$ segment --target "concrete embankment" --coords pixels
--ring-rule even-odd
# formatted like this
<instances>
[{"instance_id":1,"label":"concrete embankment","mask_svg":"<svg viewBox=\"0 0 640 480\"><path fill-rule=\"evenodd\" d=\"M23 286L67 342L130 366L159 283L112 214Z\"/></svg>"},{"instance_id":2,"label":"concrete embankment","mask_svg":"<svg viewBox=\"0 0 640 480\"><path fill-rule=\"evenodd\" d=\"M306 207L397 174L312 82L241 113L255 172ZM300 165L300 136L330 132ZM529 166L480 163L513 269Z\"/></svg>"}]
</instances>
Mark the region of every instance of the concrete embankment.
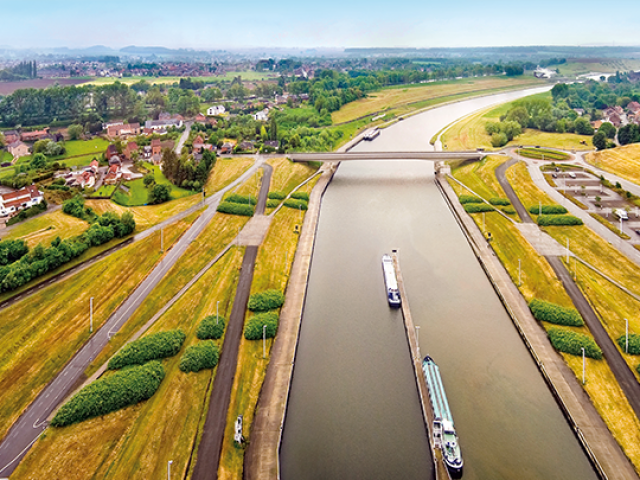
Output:
<instances>
[{"instance_id":1,"label":"concrete embankment","mask_svg":"<svg viewBox=\"0 0 640 480\"><path fill-rule=\"evenodd\" d=\"M435 445L432 429L434 418L434 412L429 397L428 388L422 370L422 357L420 351L416 329L412 319L407 293L404 287L404 282L401 270L399 264L398 253L394 249L392 256L394 263L401 300L401 309L410 352L411 361L413 366L417 388L422 409L425 426L425 430L428 434L431 451L431 456L434 463L434 474L436 480L450 480L449 473L443 461L441 452Z\"/></svg>"},{"instance_id":2,"label":"concrete embankment","mask_svg":"<svg viewBox=\"0 0 640 480\"><path fill-rule=\"evenodd\" d=\"M474 222L457 201L457 197L445 178L437 173L436 182L466 237L471 247L542 374L551 391L600 477L604 479L637 480L638 476L632 466L611 434L586 393L560 355L553 349L544 330L532 316L526 302Z\"/></svg>"},{"instance_id":3,"label":"concrete embankment","mask_svg":"<svg viewBox=\"0 0 640 480\"><path fill-rule=\"evenodd\" d=\"M286 300L281 311L277 336L272 348L270 361L260 395L245 457L244 479L280 479L279 453L282 435L299 336L316 233L319 217L322 197L334 174L338 165L325 163L321 177L312 192L291 271L286 293Z\"/></svg>"}]
</instances>

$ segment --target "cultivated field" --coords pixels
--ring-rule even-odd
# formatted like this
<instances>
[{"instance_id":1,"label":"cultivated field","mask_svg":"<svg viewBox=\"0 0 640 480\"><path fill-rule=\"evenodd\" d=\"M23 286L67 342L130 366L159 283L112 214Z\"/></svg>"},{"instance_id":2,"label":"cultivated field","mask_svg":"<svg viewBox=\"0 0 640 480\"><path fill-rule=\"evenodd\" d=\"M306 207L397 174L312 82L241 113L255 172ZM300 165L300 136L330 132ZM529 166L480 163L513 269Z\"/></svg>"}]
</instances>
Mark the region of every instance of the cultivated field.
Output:
<instances>
[{"instance_id":1,"label":"cultivated field","mask_svg":"<svg viewBox=\"0 0 640 480\"><path fill-rule=\"evenodd\" d=\"M11 82L0 82L0 95L4 96L12 94L15 91L21 89L26 89L30 88L41 89L52 86L56 83L62 85L76 85L86 83L87 79L69 78L53 78L51 79L35 79Z\"/></svg>"},{"instance_id":2,"label":"cultivated field","mask_svg":"<svg viewBox=\"0 0 640 480\"><path fill-rule=\"evenodd\" d=\"M549 68L558 68L562 76L575 76L592 72L597 73L614 73L617 71L623 72L631 70L640 70L640 60L632 59L624 59L602 58L600 59L568 59L567 64L554 66Z\"/></svg>"},{"instance_id":3,"label":"cultivated field","mask_svg":"<svg viewBox=\"0 0 640 480\"><path fill-rule=\"evenodd\" d=\"M216 192L227 186L239 177L255 163L254 158L244 157L238 158L218 158L214 167L209 177L205 188L207 196L211 196Z\"/></svg>"},{"instance_id":4,"label":"cultivated field","mask_svg":"<svg viewBox=\"0 0 640 480\"><path fill-rule=\"evenodd\" d=\"M386 88L375 92L369 93L367 98L362 99L346 104L338 111L332 114L333 123L349 122L363 116L400 107L425 106L430 104L419 105L423 102L437 103L451 99L459 99L468 96L491 93L503 89L513 89L539 85L545 83L531 77L508 78L504 77L485 77L458 80L454 81L438 82Z\"/></svg>"},{"instance_id":5,"label":"cultivated field","mask_svg":"<svg viewBox=\"0 0 640 480\"><path fill-rule=\"evenodd\" d=\"M89 226L87 222L63 213L60 209L56 211L39 216L19 223L10 227L6 230L0 230L3 239L24 239L31 248L40 243L47 245L58 236L63 239L79 235L83 233Z\"/></svg>"}]
</instances>

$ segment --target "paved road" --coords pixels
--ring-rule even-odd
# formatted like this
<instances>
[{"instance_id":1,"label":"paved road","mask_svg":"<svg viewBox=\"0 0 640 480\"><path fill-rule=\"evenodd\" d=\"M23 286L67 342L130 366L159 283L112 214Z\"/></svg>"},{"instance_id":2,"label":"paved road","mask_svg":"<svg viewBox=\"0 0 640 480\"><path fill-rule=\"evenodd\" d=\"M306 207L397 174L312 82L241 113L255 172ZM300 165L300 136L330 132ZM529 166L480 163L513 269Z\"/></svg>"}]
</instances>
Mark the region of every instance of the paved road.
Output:
<instances>
[{"instance_id":1,"label":"paved road","mask_svg":"<svg viewBox=\"0 0 640 480\"><path fill-rule=\"evenodd\" d=\"M601 349L616 379L636 414L640 419L640 384L603 326L599 318L574 281L559 257L546 255L545 258L561 281L567 293L584 320L598 345ZM504 175L505 169L519 160L513 158L496 169L497 178L505 193L524 222L533 223L529 215Z\"/></svg>"},{"instance_id":2,"label":"paved road","mask_svg":"<svg viewBox=\"0 0 640 480\"><path fill-rule=\"evenodd\" d=\"M192 121L189 121L185 122L185 130L179 140L174 149L174 151L179 157L180 155L184 144L188 138L193 122Z\"/></svg>"},{"instance_id":3,"label":"paved road","mask_svg":"<svg viewBox=\"0 0 640 480\"><path fill-rule=\"evenodd\" d=\"M207 209L178 241L147 277L103 325L73 357L62 370L43 390L12 427L0 445L0 476L9 476L47 425L46 419L77 383L83 379L84 372L93 359L97 356L107 343L110 337L116 334L166 274L180 258L190 244L204 229L216 213L216 208L225 193L250 177L261 164L262 160L257 160L254 165L230 185L206 200Z\"/></svg>"},{"instance_id":4,"label":"paved road","mask_svg":"<svg viewBox=\"0 0 640 480\"><path fill-rule=\"evenodd\" d=\"M258 250L259 246L247 246L244 257L235 297L227 328L225 333L222 351L211 393L210 404L204 426L202 439L198 447L197 459L192 478L194 480L216 479L217 475L228 412L232 387L236 372L239 346L243 330L246 307L250 293ZM263 178L256 209L256 216L263 216L271 179L272 167L265 165Z\"/></svg>"}]
</instances>

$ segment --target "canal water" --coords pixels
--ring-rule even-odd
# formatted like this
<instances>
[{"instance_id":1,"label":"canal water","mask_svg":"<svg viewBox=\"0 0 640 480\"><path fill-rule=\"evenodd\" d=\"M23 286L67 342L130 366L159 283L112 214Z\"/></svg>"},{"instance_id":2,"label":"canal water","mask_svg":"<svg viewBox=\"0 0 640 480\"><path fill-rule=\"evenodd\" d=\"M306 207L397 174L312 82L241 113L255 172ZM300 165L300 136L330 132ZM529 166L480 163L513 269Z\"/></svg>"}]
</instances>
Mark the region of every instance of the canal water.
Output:
<instances>
[{"instance_id":1,"label":"canal water","mask_svg":"<svg viewBox=\"0 0 640 480\"><path fill-rule=\"evenodd\" d=\"M282 479L432 479L432 463L400 311L388 308L383 287L381 255L397 248L415 324L419 326L421 354L430 353L441 368L465 462L464 479L500 480L505 479L596 479L590 465L434 183L432 163L421 161L343 162L326 193L321 211L281 452ZM431 136L446 124L470 112L523 95L515 92L494 98L488 97L437 109L406 120L386 130L373 142L358 145L358 151L425 150Z\"/></svg>"}]
</instances>

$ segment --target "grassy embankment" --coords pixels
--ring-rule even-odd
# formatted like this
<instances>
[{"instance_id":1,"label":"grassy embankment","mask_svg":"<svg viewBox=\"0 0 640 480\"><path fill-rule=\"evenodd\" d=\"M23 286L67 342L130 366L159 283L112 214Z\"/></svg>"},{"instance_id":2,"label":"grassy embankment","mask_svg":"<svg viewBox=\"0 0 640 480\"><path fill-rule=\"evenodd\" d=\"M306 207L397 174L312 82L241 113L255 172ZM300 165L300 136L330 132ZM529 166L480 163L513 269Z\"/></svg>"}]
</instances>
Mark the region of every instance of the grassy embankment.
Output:
<instances>
[{"instance_id":1,"label":"grassy embankment","mask_svg":"<svg viewBox=\"0 0 640 480\"><path fill-rule=\"evenodd\" d=\"M132 479L165 478L167 461L173 460L172 473L177 478L183 478L189 468L207 411L210 392L216 369L186 374L179 370L180 357L187 347L198 342L195 332L200 319L216 312L216 302L220 300L220 315L227 318L231 310L244 249L233 248L213 267L174 305L154 325L148 333L180 328L188 335L180 354L163 361L166 375L157 393L149 400L113 413L64 428L48 430L44 438L38 441L15 473L23 479L50 478L83 479L89 477L111 479ZM221 347L223 338L215 342Z\"/></svg>"},{"instance_id":2,"label":"grassy embankment","mask_svg":"<svg viewBox=\"0 0 640 480\"><path fill-rule=\"evenodd\" d=\"M604 362L588 360L588 381L585 388L597 409L635 467L640 471L640 422L631 409L613 376ZM640 268L585 226L576 227L545 227L544 230L564 246L569 238L569 247L572 252L639 296ZM634 313L640 308L639 302L591 270L572 260L568 268L576 276L579 287L602 320L603 325L614 342L625 330L624 318L628 318L631 333L640 331L640 321ZM507 177L526 207L527 201L533 204L539 199L543 202L550 199L536 187L525 168L520 163L507 170ZM562 355L579 378L582 367L580 358ZM636 367L640 362L639 358L623 354L627 362L634 372Z\"/></svg>"},{"instance_id":3,"label":"grassy embankment","mask_svg":"<svg viewBox=\"0 0 640 480\"><path fill-rule=\"evenodd\" d=\"M4 436L11 425L51 379L89 337L89 298L94 297L94 331L98 329L151 270L161 257L159 234L155 234L144 240L125 248L81 272L59 283L48 287L30 297L3 310L0 325L0 335L5 339L0 346L0 390L4 393L0 398L0 437ZM165 232L165 245L172 245L197 216L196 215L168 227Z\"/></svg>"},{"instance_id":4,"label":"grassy embankment","mask_svg":"<svg viewBox=\"0 0 640 480\"><path fill-rule=\"evenodd\" d=\"M236 415L242 414L245 438L251 441L251 428L259 395L268 366L273 339L266 340L266 359L263 359L262 341L250 341L242 338L239 349L238 366L233 386L218 475L222 479L243 479L244 449L235 446L233 440ZM283 207L274 217L269 231L258 253L251 293L255 293L274 288L285 293L299 235L294 233L295 225L302 223L301 213L293 209ZM289 191L313 173L308 167L298 164L291 164L286 160L276 160L274 167L278 166L272 178L272 190ZM299 191L310 193L318 178L301 187ZM248 311L245 321L253 315ZM302 211L302 219L306 212Z\"/></svg>"},{"instance_id":5,"label":"grassy embankment","mask_svg":"<svg viewBox=\"0 0 640 480\"><path fill-rule=\"evenodd\" d=\"M506 114L517 101L507 103L472 114L455 123L444 131L441 138L442 144L447 146L447 150L472 150L476 148L484 148L488 150L494 150L491 144L490 137L485 130L486 122L498 122L501 116ZM524 145L529 145L553 148L584 150L592 148L591 136L586 136L569 133L550 133L526 128L523 133L510 142L507 146ZM524 98L529 99L539 98L544 99L551 99L551 94L547 92L530 96ZM586 146L580 142L586 141Z\"/></svg>"},{"instance_id":6,"label":"grassy embankment","mask_svg":"<svg viewBox=\"0 0 640 480\"><path fill-rule=\"evenodd\" d=\"M218 158L214 167L207 181L205 189L207 198L230 184L238 178L255 163L254 159L248 157L244 158Z\"/></svg>"},{"instance_id":7,"label":"grassy embankment","mask_svg":"<svg viewBox=\"0 0 640 480\"><path fill-rule=\"evenodd\" d=\"M633 59L624 59L608 58L588 59L568 59L567 63L550 67L553 69L557 68L562 76L576 76L593 72L600 73L615 73L617 70L621 72L640 69L640 61Z\"/></svg>"},{"instance_id":8,"label":"grassy embankment","mask_svg":"<svg viewBox=\"0 0 640 480\"><path fill-rule=\"evenodd\" d=\"M590 164L596 167L614 174L637 184L640 184L640 144L630 144L625 146L589 153L584 158Z\"/></svg>"}]
</instances>

